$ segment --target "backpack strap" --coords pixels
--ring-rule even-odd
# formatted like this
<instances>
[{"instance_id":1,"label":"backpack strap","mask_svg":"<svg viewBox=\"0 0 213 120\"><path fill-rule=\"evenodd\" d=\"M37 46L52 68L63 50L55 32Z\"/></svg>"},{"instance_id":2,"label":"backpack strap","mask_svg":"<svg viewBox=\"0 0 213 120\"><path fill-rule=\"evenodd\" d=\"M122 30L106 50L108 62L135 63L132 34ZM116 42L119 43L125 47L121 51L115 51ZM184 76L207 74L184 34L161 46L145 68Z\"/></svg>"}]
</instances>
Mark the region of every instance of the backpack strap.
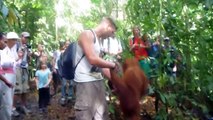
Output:
<instances>
[{"instance_id":1,"label":"backpack strap","mask_svg":"<svg viewBox=\"0 0 213 120\"><path fill-rule=\"evenodd\" d=\"M20 42L16 42L16 52L18 52L20 48L21 44L20 46Z\"/></svg>"},{"instance_id":2,"label":"backpack strap","mask_svg":"<svg viewBox=\"0 0 213 120\"><path fill-rule=\"evenodd\" d=\"M108 42L107 44L109 44L107 46L108 50L108 54L110 50L110 40L111 39L107 38Z\"/></svg>"},{"instance_id":3,"label":"backpack strap","mask_svg":"<svg viewBox=\"0 0 213 120\"><path fill-rule=\"evenodd\" d=\"M96 43L96 36L95 32L91 29L89 30L93 33L94 39L94 43Z\"/></svg>"},{"instance_id":4,"label":"backpack strap","mask_svg":"<svg viewBox=\"0 0 213 120\"><path fill-rule=\"evenodd\" d=\"M86 54L83 54L80 59L77 63L74 69L76 69L78 65L85 55Z\"/></svg>"},{"instance_id":5,"label":"backpack strap","mask_svg":"<svg viewBox=\"0 0 213 120\"><path fill-rule=\"evenodd\" d=\"M75 67L75 69L76 69L78 65L85 55L86 54L83 54L80 59L77 63ZM93 33L94 37L94 44L96 41L96 37L95 32L91 29L89 30Z\"/></svg>"}]
</instances>

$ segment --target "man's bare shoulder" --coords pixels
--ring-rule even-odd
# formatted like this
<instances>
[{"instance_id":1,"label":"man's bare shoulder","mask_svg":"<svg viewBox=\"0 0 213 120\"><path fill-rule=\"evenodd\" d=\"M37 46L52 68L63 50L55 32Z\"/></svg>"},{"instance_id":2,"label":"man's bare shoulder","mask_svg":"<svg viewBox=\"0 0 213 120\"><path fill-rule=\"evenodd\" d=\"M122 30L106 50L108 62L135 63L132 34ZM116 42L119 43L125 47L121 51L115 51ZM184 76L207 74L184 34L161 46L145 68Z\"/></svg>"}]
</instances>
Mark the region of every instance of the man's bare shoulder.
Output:
<instances>
[{"instance_id":1,"label":"man's bare shoulder","mask_svg":"<svg viewBox=\"0 0 213 120\"><path fill-rule=\"evenodd\" d=\"M94 38L92 33L91 30L85 30L82 32L81 33L78 40L81 42L84 41L88 41L88 42L93 40L93 38Z\"/></svg>"}]
</instances>

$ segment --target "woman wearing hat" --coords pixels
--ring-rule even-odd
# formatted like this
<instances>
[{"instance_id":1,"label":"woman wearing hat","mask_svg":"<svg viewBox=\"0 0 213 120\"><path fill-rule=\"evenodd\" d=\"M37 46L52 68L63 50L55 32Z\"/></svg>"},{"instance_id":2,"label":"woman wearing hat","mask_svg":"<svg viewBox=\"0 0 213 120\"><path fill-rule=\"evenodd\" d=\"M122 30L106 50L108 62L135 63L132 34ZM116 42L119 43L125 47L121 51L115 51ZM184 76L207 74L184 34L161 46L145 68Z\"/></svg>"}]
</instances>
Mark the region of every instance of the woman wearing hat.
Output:
<instances>
[{"instance_id":1,"label":"woman wearing hat","mask_svg":"<svg viewBox=\"0 0 213 120\"><path fill-rule=\"evenodd\" d=\"M6 36L7 42L7 46L2 50L0 58L1 58L1 60L0 64L3 70L4 70L4 74L3 76L14 86L15 86L16 80L15 68L16 60L18 59L16 43L19 38L19 36L14 32L8 32ZM13 92L14 90L10 88L3 84L4 85L1 85L3 91L0 92L3 92L3 95L1 99L1 104L0 115L2 120L11 120L12 113L13 97L14 93Z\"/></svg>"},{"instance_id":2,"label":"woman wearing hat","mask_svg":"<svg viewBox=\"0 0 213 120\"><path fill-rule=\"evenodd\" d=\"M0 65L0 106L2 106L1 101L3 94L2 90L3 91L2 87L3 89L2 85L6 85L11 88L14 86L3 76L4 72L2 68L1 67ZM5 48L6 46L5 42L6 38L6 37L1 31L0 33L0 56L1 54L1 50Z\"/></svg>"}]
</instances>

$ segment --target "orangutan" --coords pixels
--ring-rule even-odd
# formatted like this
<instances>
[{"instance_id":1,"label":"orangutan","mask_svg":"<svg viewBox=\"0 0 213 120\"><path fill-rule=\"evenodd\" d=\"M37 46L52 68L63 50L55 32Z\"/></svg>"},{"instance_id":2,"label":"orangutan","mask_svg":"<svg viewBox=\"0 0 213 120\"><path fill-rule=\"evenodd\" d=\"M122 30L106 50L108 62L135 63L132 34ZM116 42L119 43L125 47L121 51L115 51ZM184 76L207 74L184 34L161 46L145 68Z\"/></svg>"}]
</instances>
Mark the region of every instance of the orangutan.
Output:
<instances>
[{"instance_id":1,"label":"orangutan","mask_svg":"<svg viewBox=\"0 0 213 120\"><path fill-rule=\"evenodd\" d=\"M146 77L144 73L141 69L139 65L137 60L133 58L129 58L128 60L127 58L122 66L123 70L123 74L122 77L121 77L117 75L117 71L112 69L110 70L111 80L112 83L116 89L116 92L118 96L120 102L120 106L123 113L125 117L129 120L140 120L140 101L141 97L145 95L147 90L148 82Z\"/></svg>"}]
</instances>

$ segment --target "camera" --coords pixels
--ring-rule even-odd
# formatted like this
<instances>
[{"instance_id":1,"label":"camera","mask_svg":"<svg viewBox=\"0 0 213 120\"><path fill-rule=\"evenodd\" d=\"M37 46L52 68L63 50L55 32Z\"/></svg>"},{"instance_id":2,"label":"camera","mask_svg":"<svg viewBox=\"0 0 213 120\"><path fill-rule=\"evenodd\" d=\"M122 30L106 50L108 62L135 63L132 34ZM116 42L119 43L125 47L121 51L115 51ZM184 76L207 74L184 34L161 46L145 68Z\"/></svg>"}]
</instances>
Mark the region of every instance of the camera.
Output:
<instances>
[{"instance_id":1,"label":"camera","mask_svg":"<svg viewBox=\"0 0 213 120\"><path fill-rule=\"evenodd\" d=\"M29 44L27 44L27 48L30 49L33 47Z\"/></svg>"},{"instance_id":2,"label":"camera","mask_svg":"<svg viewBox=\"0 0 213 120\"><path fill-rule=\"evenodd\" d=\"M91 72L100 72L101 70L99 67L93 66L90 71Z\"/></svg>"}]
</instances>

